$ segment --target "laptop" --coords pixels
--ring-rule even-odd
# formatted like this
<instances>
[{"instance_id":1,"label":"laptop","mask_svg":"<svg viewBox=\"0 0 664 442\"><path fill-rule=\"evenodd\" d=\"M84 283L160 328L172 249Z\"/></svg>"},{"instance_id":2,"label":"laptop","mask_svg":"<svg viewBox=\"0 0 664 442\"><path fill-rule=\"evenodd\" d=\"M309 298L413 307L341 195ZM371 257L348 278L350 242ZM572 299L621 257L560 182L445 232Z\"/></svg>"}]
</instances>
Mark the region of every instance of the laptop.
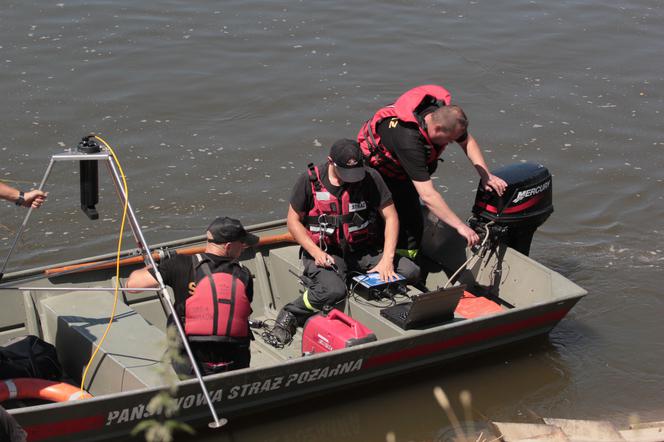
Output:
<instances>
[{"instance_id":1,"label":"laptop","mask_svg":"<svg viewBox=\"0 0 664 442\"><path fill-rule=\"evenodd\" d=\"M380 310L381 315L405 330L427 326L434 326L454 319L454 312L459 302L463 295L466 286L462 284L445 289L439 289L425 293L413 295L410 302L402 303L389 307Z\"/></svg>"}]
</instances>

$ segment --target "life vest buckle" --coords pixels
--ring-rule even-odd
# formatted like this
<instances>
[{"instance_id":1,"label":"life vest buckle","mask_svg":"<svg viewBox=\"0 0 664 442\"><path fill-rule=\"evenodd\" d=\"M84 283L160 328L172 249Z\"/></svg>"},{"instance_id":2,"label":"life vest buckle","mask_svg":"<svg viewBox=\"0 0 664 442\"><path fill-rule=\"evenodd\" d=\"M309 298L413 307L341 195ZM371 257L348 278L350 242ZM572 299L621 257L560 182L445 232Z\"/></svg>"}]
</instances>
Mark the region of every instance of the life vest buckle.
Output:
<instances>
[{"instance_id":1,"label":"life vest buckle","mask_svg":"<svg viewBox=\"0 0 664 442\"><path fill-rule=\"evenodd\" d=\"M325 237L327 234L327 229L330 224L329 223L327 218L327 214L323 214L319 215L318 219L319 229L320 229L319 234L319 246L323 252L327 252L327 245L325 241Z\"/></svg>"}]
</instances>

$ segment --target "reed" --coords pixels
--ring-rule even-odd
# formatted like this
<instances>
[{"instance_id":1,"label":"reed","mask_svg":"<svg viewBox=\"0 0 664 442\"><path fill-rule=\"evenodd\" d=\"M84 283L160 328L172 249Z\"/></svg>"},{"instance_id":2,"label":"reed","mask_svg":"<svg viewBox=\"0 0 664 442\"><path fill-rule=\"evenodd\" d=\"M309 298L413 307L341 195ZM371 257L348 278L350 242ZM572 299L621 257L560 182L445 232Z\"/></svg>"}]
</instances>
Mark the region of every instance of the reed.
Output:
<instances>
[{"instance_id":1,"label":"reed","mask_svg":"<svg viewBox=\"0 0 664 442\"><path fill-rule=\"evenodd\" d=\"M455 433L454 442L496 442L501 439L492 435L485 435L484 432L476 433L472 416L472 396L470 392L466 390L460 391L459 398L464 410L464 417L469 426L467 429L463 427L450 403L447 395L442 388L437 386L433 390L434 397L445 413ZM386 442L397 442L397 438L395 432L391 431L386 434Z\"/></svg>"}]
</instances>

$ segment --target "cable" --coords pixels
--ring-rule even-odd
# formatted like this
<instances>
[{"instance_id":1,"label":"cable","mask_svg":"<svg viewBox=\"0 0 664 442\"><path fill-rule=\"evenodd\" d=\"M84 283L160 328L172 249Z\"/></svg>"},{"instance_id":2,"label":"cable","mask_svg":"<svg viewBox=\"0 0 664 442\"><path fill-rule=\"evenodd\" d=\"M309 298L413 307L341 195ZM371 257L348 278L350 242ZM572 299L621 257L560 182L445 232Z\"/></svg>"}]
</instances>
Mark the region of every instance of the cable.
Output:
<instances>
[{"instance_id":1,"label":"cable","mask_svg":"<svg viewBox=\"0 0 664 442\"><path fill-rule=\"evenodd\" d=\"M276 321L272 319L266 319L263 321L256 321L254 326L251 328L259 329L263 330L259 335L263 340L266 343L277 349L282 349L288 345L293 341L294 335L295 334L291 335L288 341L283 343L277 339L273 332L273 331L276 326Z\"/></svg>"},{"instance_id":2,"label":"cable","mask_svg":"<svg viewBox=\"0 0 664 442\"><path fill-rule=\"evenodd\" d=\"M83 392L86 378L90 367L109 331L114 319L118 301L119 287L120 264L120 260L123 237L129 199L128 194L128 188L125 175L118 159L115 153L109 144L98 135L92 136L100 141L110 152L112 157L118 168L122 178L125 197L122 219L118 243L116 258L116 282L114 292L114 299L112 311L106 328L87 364L83 374L80 386L80 391Z\"/></svg>"},{"instance_id":3,"label":"cable","mask_svg":"<svg viewBox=\"0 0 664 442\"><path fill-rule=\"evenodd\" d=\"M447 288L453 283L455 279L458 275L470 262L473 259L478 255L480 251L484 249L485 245L490 233L489 226L495 222L491 221L483 226L486 232L484 238L482 242L476 251L472 252L471 256L462 264L448 280L446 284L444 285L443 289Z\"/></svg>"},{"instance_id":4,"label":"cable","mask_svg":"<svg viewBox=\"0 0 664 442\"><path fill-rule=\"evenodd\" d=\"M376 308L384 308L392 306L396 304L396 296L403 296L409 299L411 298L406 294L393 294L388 290L391 284L396 284L396 282L388 282L387 286L379 293L385 296L383 297L389 300L389 304L380 304L372 302L357 294L355 290L361 282L359 281L354 281L354 283L347 287L347 297L352 299L359 304ZM355 274L359 276L366 276L366 274L358 271L349 271L350 275ZM378 302L382 302L379 298Z\"/></svg>"}]
</instances>

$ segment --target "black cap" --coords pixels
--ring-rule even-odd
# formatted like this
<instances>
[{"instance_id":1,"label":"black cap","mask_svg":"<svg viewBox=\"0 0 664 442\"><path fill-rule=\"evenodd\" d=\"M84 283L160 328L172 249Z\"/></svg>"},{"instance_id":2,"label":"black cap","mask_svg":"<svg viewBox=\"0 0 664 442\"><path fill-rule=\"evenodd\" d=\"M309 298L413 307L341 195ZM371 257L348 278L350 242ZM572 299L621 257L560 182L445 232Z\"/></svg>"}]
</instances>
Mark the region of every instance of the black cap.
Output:
<instances>
[{"instance_id":1,"label":"black cap","mask_svg":"<svg viewBox=\"0 0 664 442\"><path fill-rule=\"evenodd\" d=\"M356 141L348 139L340 139L334 143L331 147L329 155L336 167L335 171L341 180L345 182L352 183L361 181L365 177L365 172L362 154L359 145Z\"/></svg>"},{"instance_id":2,"label":"black cap","mask_svg":"<svg viewBox=\"0 0 664 442\"><path fill-rule=\"evenodd\" d=\"M230 242L239 241L249 245L255 245L260 238L246 231L239 220L227 217L218 217L210 224L207 230L211 234L212 238L210 242L221 244Z\"/></svg>"}]
</instances>

